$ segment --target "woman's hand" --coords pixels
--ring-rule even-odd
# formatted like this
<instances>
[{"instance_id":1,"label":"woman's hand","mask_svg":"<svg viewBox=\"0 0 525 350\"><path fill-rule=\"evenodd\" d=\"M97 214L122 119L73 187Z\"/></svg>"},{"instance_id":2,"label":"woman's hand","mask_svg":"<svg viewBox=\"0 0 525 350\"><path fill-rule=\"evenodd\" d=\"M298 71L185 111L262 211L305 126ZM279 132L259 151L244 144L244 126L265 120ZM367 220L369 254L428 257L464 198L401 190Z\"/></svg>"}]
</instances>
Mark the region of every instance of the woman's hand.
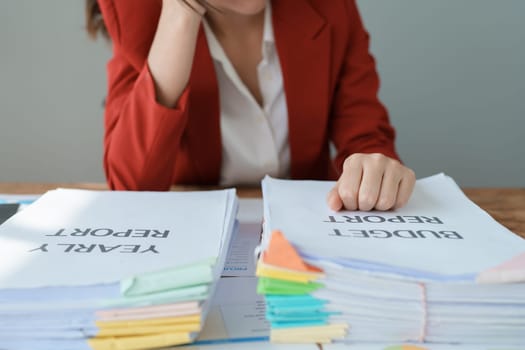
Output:
<instances>
[{"instance_id":1,"label":"woman's hand","mask_svg":"<svg viewBox=\"0 0 525 350\"><path fill-rule=\"evenodd\" d=\"M344 161L343 172L333 189L329 192L327 200L331 209L337 211L342 209L368 211L374 209L383 211L400 208L407 203L415 185L415 173L396 160L380 154L364 154L358 153L350 156Z\"/></svg>"}]
</instances>

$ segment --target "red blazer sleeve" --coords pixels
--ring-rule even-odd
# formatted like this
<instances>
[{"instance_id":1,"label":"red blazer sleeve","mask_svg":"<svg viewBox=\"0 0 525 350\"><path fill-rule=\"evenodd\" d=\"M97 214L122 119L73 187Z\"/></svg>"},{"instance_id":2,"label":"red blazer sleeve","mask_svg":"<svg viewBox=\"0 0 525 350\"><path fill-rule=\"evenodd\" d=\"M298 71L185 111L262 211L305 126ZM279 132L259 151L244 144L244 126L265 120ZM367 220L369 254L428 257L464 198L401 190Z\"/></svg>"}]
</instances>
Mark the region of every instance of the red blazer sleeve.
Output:
<instances>
[{"instance_id":1,"label":"red blazer sleeve","mask_svg":"<svg viewBox=\"0 0 525 350\"><path fill-rule=\"evenodd\" d=\"M339 73L334 97L330 127L331 138L337 149L335 164L337 171L341 173L344 160L353 153L380 153L395 159L399 159L394 146L395 132L390 123L387 111L378 98L379 80L374 60L369 51L369 36L365 30L355 1L346 1L349 21L349 38L343 64Z\"/></svg>"},{"instance_id":2,"label":"red blazer sleeve","mask_svg":"<svg viewBox=\"0 0 525 350\"><path fill-rule=\"evenodd\" d=\"M168 190L172 183L173 172L177 148L180 144L188 119L188 88L172 110L157 103L154 82L145 59L156 25L154 12L149 18L154 18L143 25L131 15L121 13L120 9L141 14L140 8L132 6L132 1L140 5L141 1L131 0L99 0L104 19L113 44L113 57L107 65L108 85L108 95L106 100L104 146L104 169L110 189L125 190ZM149 35L144 36L144 25L148 26ZM144 44L134 42L137 38L143 38ZM120 18L124 18L126 23L121 22Z\"/></svg>"}]
</instances>

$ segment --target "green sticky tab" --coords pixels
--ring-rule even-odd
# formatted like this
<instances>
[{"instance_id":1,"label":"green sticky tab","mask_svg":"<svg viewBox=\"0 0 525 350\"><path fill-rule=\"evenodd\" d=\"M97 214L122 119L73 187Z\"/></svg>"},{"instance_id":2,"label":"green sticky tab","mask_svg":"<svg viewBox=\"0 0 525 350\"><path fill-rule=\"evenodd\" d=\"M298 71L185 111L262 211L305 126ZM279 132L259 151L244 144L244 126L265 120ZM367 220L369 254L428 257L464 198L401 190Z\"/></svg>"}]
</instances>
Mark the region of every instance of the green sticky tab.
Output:
<instances>
[{"instance_id":1,"label":"green sticky tab","mask_svg":"<svg viewBox=\"0 0 525 350\"><path fill-rule=\"evenodd\" d=\"M163 304L167 304L183 302L205 300L209 298L210 294L210 287L207 283L202 285L192 286L191 287L175 289L151 294L125 297L103 301L100 306L106 308L123 307L147 306Z\"/></svg>"},{"instance_id":2,"label":"green sticky tab","mask_svg":"<svg viewBox=\"0 0 525 350\"><path fill-rule=\"evenodd\" d=\"M139 275L121 281L120 285L121 293L124 297L128 297L152 294L170 290L211 283L213 280L212 270L215 263L215 259L211 259L206 261L195 264L149 273Z\"/></svg>"},{"instance_id":3,"label":"green sticky tab","mask_svg":"<svg viewBox=\"0 0 525 350\"><path fill-rule=\"evenodd\" d=\"M302 283L293 282L275 279L271 278L261 277L258 282L257 291L260 294L267 294L290 295L301 295L308 294L314 291L324 287L324 285L316 282Z\"/></svg>"}]
</instances>

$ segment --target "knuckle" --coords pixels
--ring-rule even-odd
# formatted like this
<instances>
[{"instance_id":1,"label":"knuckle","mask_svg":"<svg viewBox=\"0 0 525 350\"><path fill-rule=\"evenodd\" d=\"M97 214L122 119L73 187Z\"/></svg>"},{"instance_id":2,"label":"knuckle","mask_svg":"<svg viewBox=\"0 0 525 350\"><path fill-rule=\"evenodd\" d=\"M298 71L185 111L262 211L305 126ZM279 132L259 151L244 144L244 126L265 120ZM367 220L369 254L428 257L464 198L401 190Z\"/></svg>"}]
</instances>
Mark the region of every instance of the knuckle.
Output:
<instances>
[{"instance_id":1,"label":"knuckle","mask_svg":"<svg viewBox=\"0 0 525 350\"><path fill-rule=\"evenodd\" d=\"M388 171L400 177L401 176L403 171L403 167L399 161L398 160L387 157L385 157L384 166L386 171Z\"/></svg>"},{"instance_id":2,"label":"knuckle","mask_svg":"<svg viewBox=\"0 0 525 350\"><path fill-rule=\"evenodd\" d=\"M389 167L395 168L401 170L402 166L400 162L398 160L390 158L387 158L387 163Z\"/></svg>"},{"instance_id":3,"label":"knuckle","mask_svg":"<svg viewBox=\"0 0 525 350\"><path fill-rule=\"evenodd\" d=\"M361 162L362 158L362 154L356 153L354 153L345 159L343 166L346 170L347 169L351 167L355 164L359 164Z\"/></svg>"},{"instance_id":4,"label":"knuckle","mask_svg":"<svg viewBox=\"0 0 525 350\"><path fill-rule=\"evenodd\" d=\"M364 155L363 153L353 153L349 158L357 160L362 159Z\"/></svg>"},{"instance_id":5,"label":"knuckle","mask_svg":"<svg viewBox=\"0 0 525 350\"><path fill-rule=\"evenodd\" d=\"M369 155L371 156L370 157L373 161L378 162L384 162L388 159L383 154L379 153L373 153Z\"/></svg>"},{"instance_id":6,"label":"knuckle","mask_svg":"<svg viewBox=\"0 0 525 350\"><path fill-rule=\"evenodd\" d=\"M375 169L384 169L387 167L388 163L388 157L387 159L384 155L377 153L373 153L375 154L370 154L368 158L368 162L369 166Z\"/></svg>"}]
</instances>

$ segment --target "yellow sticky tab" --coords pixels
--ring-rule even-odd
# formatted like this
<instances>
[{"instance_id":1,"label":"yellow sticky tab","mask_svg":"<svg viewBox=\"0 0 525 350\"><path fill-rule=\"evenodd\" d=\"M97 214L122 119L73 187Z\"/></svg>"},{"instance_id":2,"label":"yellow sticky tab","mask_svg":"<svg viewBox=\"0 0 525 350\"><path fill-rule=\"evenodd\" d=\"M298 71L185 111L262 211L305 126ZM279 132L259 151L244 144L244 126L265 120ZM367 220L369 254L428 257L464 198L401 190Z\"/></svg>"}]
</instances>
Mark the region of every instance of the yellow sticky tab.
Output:
<instances>
[{"instance_id":1,"label":"yellow sticky tab","mask_svg":"<svg viewBox=\"0 0 525 350\"><path fill-rule=\"evenodd\" d=\"M304 272L298 272L271 266L259 261L257 265L256 274L258 276L284 280L302 283L307 283L318 279L323 276L320 274Z\"/></svg>"},{"instance_id":2,"label":"yellow sticky tab","mask_svg":"<svg viewBox=\"0 0 525 350\"><path fill-rule=\"evenodd\" d=\"M191 342L190 333L167 333L165 334L157 334L144 336L140 336L108 338L97 338L88 340L88 345L94 350L137 350L151 348L155 348L186 344Z\"/></svg>"},{"instance_id":3,"label":"yellow sticky tab","mask_svg":"<svg viewBox=\"0 0 525 350\"><path fill-rule=\"evenodd\" d=\"M314 344L312 343L321 344L329 344L333 342L332 338L313 337L297 336L288 336L282 337L270 336L270 342L274 343L287 344Z\"/></svg>"},{"instance_id":4,"label":"yellow sticky tab","mask_svg":"<svg viewBox=\"0 0 525 350\"><path fill-rule=\"evenodd\" d=\"M273 329L271 330L270 339L272 342L285 343L292 343L296 342L307 343L329 343L336 339L341 339L346 336L348 328L348 324L332 324L323 326L303 327L291 328Z\"/></svg>"}]
</instances>

